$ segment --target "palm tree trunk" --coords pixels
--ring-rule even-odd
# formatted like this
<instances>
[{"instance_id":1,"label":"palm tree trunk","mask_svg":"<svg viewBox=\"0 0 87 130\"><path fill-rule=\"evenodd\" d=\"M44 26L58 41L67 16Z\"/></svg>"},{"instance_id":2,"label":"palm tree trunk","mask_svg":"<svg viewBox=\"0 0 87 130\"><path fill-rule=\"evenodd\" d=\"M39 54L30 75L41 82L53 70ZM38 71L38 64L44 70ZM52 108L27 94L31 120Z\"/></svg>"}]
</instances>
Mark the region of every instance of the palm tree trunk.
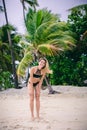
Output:
<instances>
[{"instance_id":1,"label":"palm tree trunk","mask_svg":"<svg viewBox=\"0 0 87 130\"><path fill-rule=\"evenodd\" d=\"M5 4L5 0L1 0L3 1L4 10L6 22L7 26L8 25L8 21L6 8Z\"/></svg>"},{"instance_id":2,"label":"palm tree trunk","mask_svg":"<svg viewBox=\"0 0 87 130\"><path fill-rule=\"evenodd\" d=\"M47 85L48 91L49 89L49 94L60 94L60 92L53 90L53 89L49 81L50 81L49 77L46 76L45 79L45 81Z\"/></svg>"},{"instance_id":3,"label":"palm tree trunk","mask_svg":"<svg viewBox=\"0 0 87 130\"><path fill-rule=\"evenodd\" d=\"M22 1L22 3L23 13L24 23L25 21L25 8L24 1Z\"/></svg>"},{"instance_id":4,"label":"palm tree trunk","mask_svg":"<svg viewBox=\"0 0 87 130\"><path fill-rule=\"evenodd\" d=\"M18 88L18 80L16 72L15 63L14 55L12 45L11 37L9 29L7 29L8 39L11 51L12 65L12 67L14 78L15 87ZM8 27L8 20L6 8L5 1L6 0L2 0L3 2L4 9L6 22L6 23Z\"/></svg>"},{"instance_id":5,"label":"palm tree trunk","mask_svg":"<svg viewBox=\"0 0 87 130\"><path fill-rule=\"evenodd\" d=\"M49 91L49 93L50 93L54 91L52 87L49 83L49 81L46 75L45 79L46 85L47 83L47 87Z\"/></svg>"}]
</instances>

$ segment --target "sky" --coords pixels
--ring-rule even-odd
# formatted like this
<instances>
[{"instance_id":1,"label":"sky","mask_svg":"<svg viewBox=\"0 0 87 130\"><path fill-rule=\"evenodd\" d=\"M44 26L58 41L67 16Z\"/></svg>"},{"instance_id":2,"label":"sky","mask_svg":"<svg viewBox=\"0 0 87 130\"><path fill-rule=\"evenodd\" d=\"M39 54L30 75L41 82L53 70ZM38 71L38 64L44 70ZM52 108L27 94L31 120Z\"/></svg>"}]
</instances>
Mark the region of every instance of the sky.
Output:
<instances>
[{"instance_id":1,"label":"sky","mask_svg":"<svg viewBox=\"0 0 87 130\"><path fill-rule=\"evenodd\" d=\"M61 21L67 21L67 17L69 12L67 10L75 6L83 4L87 4L87 0L38 0L39 6L38 8L37 6L37 11L38 9L47 8L47 9L52 11L52 13L56 14L60 14L61 18L60 16ZM8 15L8 19L9 23L16 27L19 33L21 33L21 34L25 33L26 29L25 28L23 17L22 5L20 1L21 0L5 0L6 4L7 13ZM0 26L4 25L5 24L5 20L4 13L1 13L0 11ZM2 0L0 0L0 5L2 5Z\"/></svg>"}]
</instances>

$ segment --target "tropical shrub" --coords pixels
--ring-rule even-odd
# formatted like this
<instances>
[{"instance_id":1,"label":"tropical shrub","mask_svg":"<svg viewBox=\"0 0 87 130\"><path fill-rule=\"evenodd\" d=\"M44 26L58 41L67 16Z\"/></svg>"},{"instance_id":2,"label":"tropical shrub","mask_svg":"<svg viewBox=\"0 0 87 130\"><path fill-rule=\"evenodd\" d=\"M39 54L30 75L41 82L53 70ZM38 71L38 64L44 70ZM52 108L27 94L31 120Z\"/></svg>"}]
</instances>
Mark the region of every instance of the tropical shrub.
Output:
<instances>
[{"instance_id":1,"label":"tropical shrub","mask_svg":"<svg viewBox=\"0 0 87 130\"><path fill-rule=\"evenodd\" d=\"M68 85L83 86L87 86L87 83L84 82L87 80L87 55L81 55L81 56L78 61L74 60L76 59L72 57L73 53L72 52L68 52L66 53L61 55L53 58L53 60L51 57L51 63L52 61L51 67L53 71L53 75L51 75L51 84L58 85Z\"/></svg>"},{"instance_id":2,"label":"tropical shrub","mask_svg":"<svg viewBox=\"0 0 87 130\"><path fill-rule=\"evenodd\" d=\"M9 71L5 72L5 71L1 73L0 76L0 86L1 90L2 88L6 89L9 88L13 88L14 86L13 82L12 81L12 77L10 72Z\"/></svg>"}]
</instances>

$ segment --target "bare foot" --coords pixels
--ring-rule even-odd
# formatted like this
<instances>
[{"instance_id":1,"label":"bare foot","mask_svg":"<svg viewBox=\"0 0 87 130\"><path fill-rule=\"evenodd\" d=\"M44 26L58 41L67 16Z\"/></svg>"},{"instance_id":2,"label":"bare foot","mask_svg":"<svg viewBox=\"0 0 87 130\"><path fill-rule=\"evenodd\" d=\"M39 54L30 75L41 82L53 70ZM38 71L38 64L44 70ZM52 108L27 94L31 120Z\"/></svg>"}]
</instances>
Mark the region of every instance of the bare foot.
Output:
<instances>
[{"instance_id":1,"label":"bare foot","mask_svg":"<svg viewBox=\"0 0 87 130\"><path fill-rule=\"evenodd\" d=\"M40 117L37 117L37 119L40 119Z\"/></svg>"},{"instance_id":2,"label":"bare foot","mask_svg":"<svg viewBox=\"0 0 87 130\"><path fill-rule=\"evenodd\" d=\"M40 117L36 117L36 120L39 121L40 121L41 118Z\"/></svg>"},{"instance_id":3,"label":"bare foot","mask_svg":"<svg viewBox=\"0 0 87 130\"><path fill-rule=\"evenodd\" d=\"M32 116L30 120L33 121L34 121L35 118L33 117Z\"/></svg>"}]
</instances>

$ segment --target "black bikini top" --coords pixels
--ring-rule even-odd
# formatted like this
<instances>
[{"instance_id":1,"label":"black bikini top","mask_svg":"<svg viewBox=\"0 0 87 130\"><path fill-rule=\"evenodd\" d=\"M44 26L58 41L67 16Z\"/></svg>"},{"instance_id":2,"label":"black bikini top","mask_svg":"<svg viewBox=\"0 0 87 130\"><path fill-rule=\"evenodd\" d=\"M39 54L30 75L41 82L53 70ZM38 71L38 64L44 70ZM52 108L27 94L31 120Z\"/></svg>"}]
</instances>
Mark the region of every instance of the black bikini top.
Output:
<instances>
[{"instance_id":1,"label":"black bikini top","mask_svg":"<svg viewBox=\"0 0 87 130\"><path fill-rule=\"evenodd\" d=\"M41 78L42 77L41 72L41 70L37 69L36 73L33 74L33 77L37 78Z\"/></svg>"}]
</instances>

